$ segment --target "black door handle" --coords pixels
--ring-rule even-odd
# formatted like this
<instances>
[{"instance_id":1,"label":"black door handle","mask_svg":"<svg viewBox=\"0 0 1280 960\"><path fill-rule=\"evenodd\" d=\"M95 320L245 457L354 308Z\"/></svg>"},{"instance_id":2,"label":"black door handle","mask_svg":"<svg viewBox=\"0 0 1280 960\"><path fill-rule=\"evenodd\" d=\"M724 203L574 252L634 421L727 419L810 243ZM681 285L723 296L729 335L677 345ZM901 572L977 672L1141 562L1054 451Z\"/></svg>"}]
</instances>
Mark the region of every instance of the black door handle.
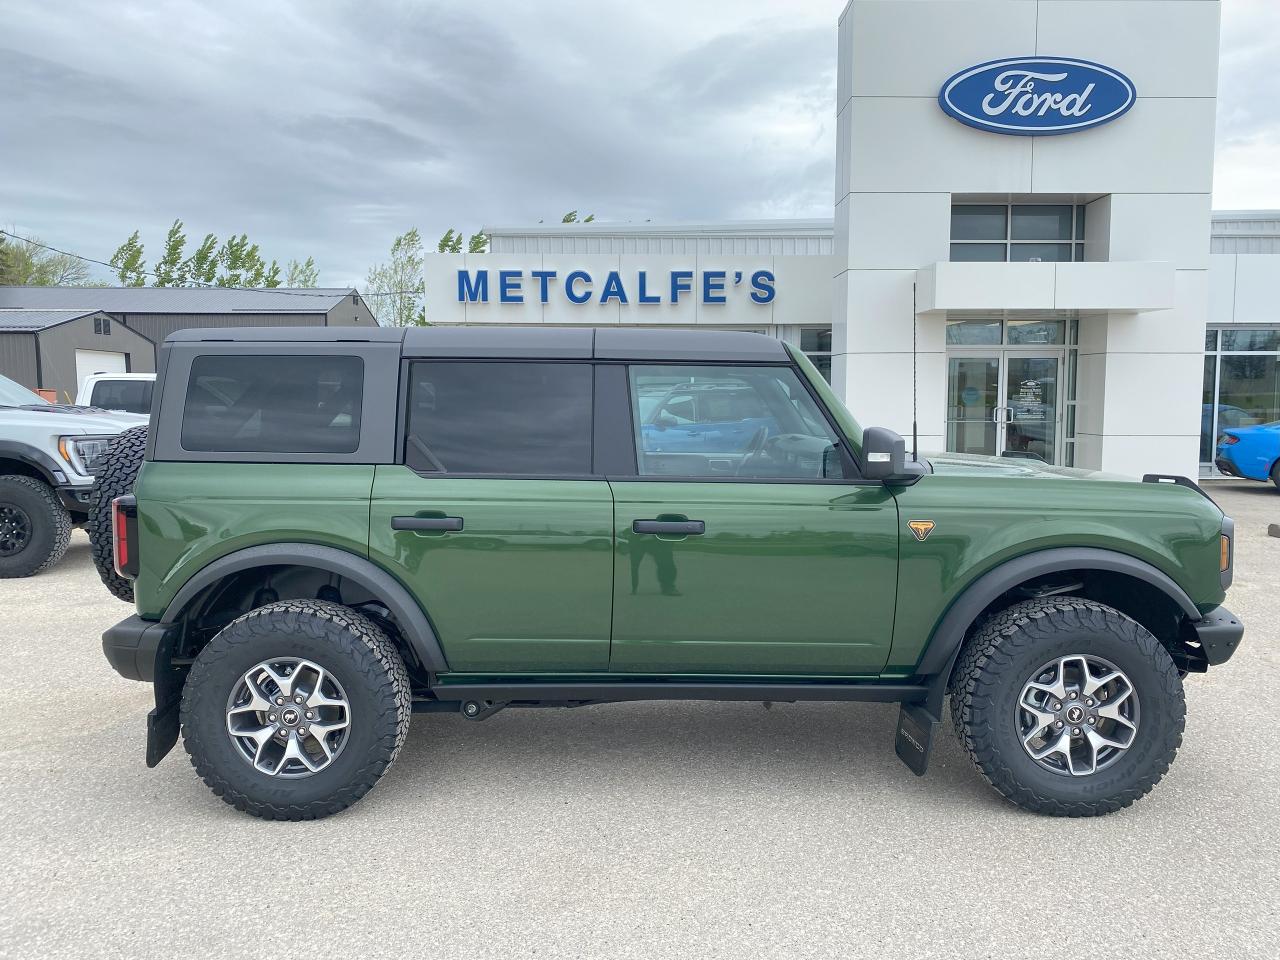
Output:
<instances>
[{"instance_id":1,"label":"black door handle","mask_svg":"<svg viewBox=\"0 0 1280 960\"><path fill-rule=\"evenodd\" d=\"M642 520L638 519L633 522L633 532L639 534L703 535L705 531L705 522L698 520L666 521L662 520Z\"/></svg>"},{"instance_id":2,"label":"black door handle","mask_svg":"<svg viewBox=\"0 0 1280 960\"><path fill-rule=\"evenodd\" d=\"M394 516L391 521L392 530L429 531L462 531L464 524L462 517L430 517L408 516Z\"/></svg>"}]
</instances>

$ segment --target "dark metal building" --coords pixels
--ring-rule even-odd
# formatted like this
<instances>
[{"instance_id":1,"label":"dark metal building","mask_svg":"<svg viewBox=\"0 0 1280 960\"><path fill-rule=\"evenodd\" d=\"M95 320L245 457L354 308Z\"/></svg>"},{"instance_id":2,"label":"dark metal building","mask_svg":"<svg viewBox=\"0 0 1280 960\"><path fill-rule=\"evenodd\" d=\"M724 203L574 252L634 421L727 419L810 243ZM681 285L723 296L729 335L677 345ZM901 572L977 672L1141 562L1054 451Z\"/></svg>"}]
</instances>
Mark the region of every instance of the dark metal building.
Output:
<instances>
[{"instance_id":1,"label":"dark metal building","mask_svg":"<svg viewBox=\"0 0 1280 960\"><path fill-rule=\"evenodd\" d=\"M377 326L375 319L355 288L328 288L245 290L224 288L82 287L0 286L0 317L9 317L8 326L0 320L0 372L25 386L57 390L59 399L75 396L80 381L94 360L85 353L92 351L123 356L101 358L105 369L153 372L156 346L170 333L185 328L252 326Z\"/></svg>"},{"instance_id":2,"label":"dark metal building","mask_svg":"<svg viewBox=\"0 0 1280 960\"><path fill-rule=\"evenodd\" d=\"M30 388L53 390L59 402L74 402L80 380L88 374L98 372L153 372L155 368L154 343L140 334L114 321L110 315L100 310L24 310L0 309L0 374Z\"/></svg>"}]
</instances>

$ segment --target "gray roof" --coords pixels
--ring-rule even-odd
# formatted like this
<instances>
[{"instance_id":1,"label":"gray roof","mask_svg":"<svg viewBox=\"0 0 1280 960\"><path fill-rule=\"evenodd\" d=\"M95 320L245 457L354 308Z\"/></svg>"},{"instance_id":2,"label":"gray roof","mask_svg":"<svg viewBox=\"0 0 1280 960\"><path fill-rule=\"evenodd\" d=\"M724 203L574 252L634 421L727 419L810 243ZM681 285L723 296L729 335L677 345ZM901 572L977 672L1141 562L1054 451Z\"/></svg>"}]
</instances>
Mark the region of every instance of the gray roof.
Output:
<instances>
[{"instance_id":1,"label":"gray roof","mask_svg":"<svg viewBox=\"0 0 1280 960\"><path fill-rule=\"evenodd\" d=\"M255 313L327 313L348 296L358 292L353 288L263 289L245 290L228 288L158 287L70 287L0 286L0 308L103 310L112 313L169 313L182 314L250 312Z\"/></svg>"},{"instance_id":2,"label":"gray roof","mask_svg":"<svg viewBox=\"0 0 1280 960\"><path fill-rule=\"evenodd\" d=\"M78 318L99 313L97 309L41 310L0 309L0 332L36 332Z\"/></svg>"}]
</instances>

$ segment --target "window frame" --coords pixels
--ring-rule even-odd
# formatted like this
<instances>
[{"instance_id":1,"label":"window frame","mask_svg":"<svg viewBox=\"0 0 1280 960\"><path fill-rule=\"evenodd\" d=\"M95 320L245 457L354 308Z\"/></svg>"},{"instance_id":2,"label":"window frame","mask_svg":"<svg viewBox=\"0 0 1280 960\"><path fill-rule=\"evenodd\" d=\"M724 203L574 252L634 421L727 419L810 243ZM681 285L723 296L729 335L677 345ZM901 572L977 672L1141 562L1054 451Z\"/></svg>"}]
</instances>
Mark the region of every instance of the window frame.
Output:
<instances>
[{"instance_id":1,"label":"window frame","mask_svg":"<svg viewBox=\"0 0 1280 960\"><path fill-rule=\"evenodd\" d=\"M597 407L611 423L620 428L625 424L629 457L616 459L605 465L614 468L605 474L607 479L623 482L776 484L787 484L881 486L880 481L865 479L855 449L799 366L785 361L749 362L740 361L674 360L627 360L602 363L598 361L597 366L616 366L622 368L621 392L616 389L597 394ZM840 441L840 455L846 476L838 478L804 477L775 478L715 476L641 475L638 468L639 453L632 406L631 369L643 367L674 367L678 366L698 367L785 369L790 370L807 393L827 428Z\"/></svg>"},{"instance_id":2,"label":"window frame","mask_svg":"<svg viewBox=\"0 0 1280 960\"><path fill-rule=\"evenodd\" d=\"M948 261L960 263L1024 263L1029 262L1052 263L1085 262L1085 224L1087 203L1076 203L1043 200L998 202L970 201L953 201L950 208L953 213L957 207L998 207L1004 210L1005 235L1003 239L976 240L956 237L949 231ZM1071 235L1069 239L1047 239L1037 240L1015 239L1013 235L1014 208L1041 207L1071 207ZM1049 245L1069 247L1070 255L1067 260L1046 260L1032 261L1012 259L1011 255L1015 247L1025 245ZM956 260L953 254L955 246L983 246L1003 250L1003 258L991 260Z\"/></svg>"},{"instance_id":3,"label":"window frame","mask_svg":"<svg viewBox=\"0 0 1280 960\"><path fill-rule=\"evenodd\" d=\"M164 346L153 396L152 434L148 439L148 459L170 462L358 464L388 464L394 462L396 421L375 415L397 403L399 343L363 341L316 342L244 341L184 341ZM361 402L362 415L357 448L349 453L311 453L271 451L189 451L180 444L186 397L192 366L197 357L210 356L331 357L336 354L358 357L364 361L364 379Z\"/></svg>"}]
</instances>

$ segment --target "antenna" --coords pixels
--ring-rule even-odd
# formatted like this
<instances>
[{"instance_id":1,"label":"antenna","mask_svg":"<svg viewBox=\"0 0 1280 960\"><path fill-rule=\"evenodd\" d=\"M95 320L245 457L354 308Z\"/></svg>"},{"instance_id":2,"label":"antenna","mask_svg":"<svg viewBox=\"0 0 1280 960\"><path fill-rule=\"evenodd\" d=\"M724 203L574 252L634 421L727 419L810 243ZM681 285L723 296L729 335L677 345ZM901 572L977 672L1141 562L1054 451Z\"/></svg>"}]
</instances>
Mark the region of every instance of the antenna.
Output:
<instances>
[{"instance_id":1,"label":"antenna","mask_svg":"<svg viewBox=\"0 0 1280 960\"><path fill-rule=\"evenodd\" d=\"M918 326L916 295L916 284L913 279L912 290L912 318L913 334L912 341L913 345L912 354L912 403L913 413L912 436L912 459L918 462L918 419L917 396L917 324Z\"/></svg>"}]
</instances>

